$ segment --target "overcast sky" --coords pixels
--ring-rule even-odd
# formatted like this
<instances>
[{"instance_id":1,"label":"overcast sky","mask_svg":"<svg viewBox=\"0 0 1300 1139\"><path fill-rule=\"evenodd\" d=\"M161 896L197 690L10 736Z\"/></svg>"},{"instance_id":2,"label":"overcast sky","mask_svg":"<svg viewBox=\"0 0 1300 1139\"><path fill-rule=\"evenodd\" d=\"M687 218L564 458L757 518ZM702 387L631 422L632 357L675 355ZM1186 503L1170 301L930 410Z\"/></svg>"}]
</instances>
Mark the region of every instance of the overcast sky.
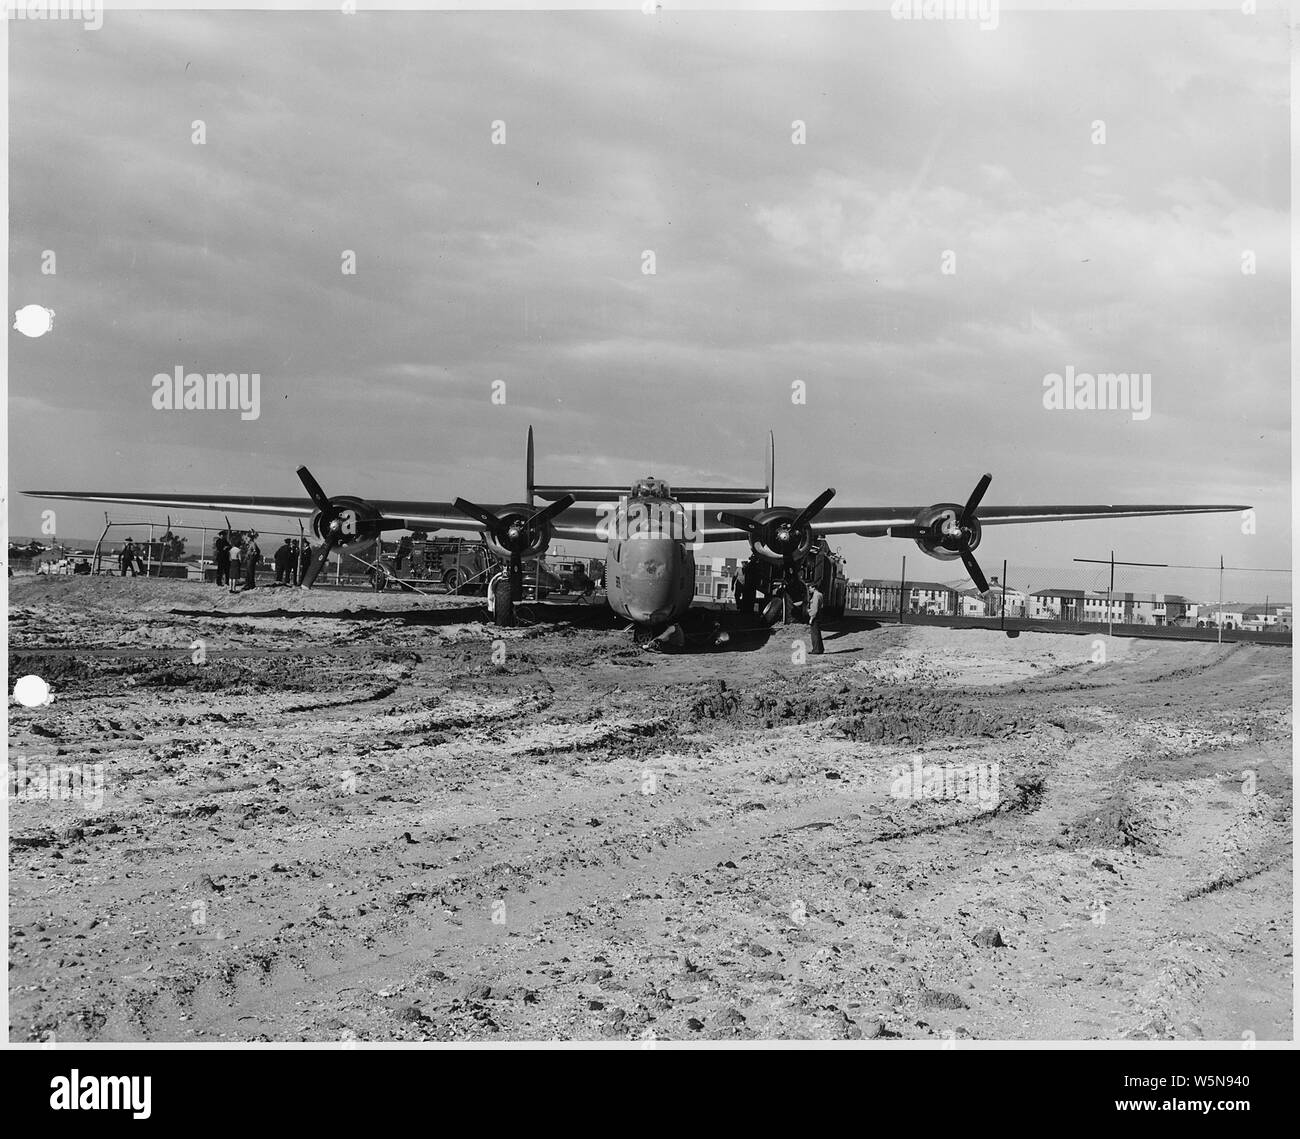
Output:
<instances>
[{"instance_id":1,"label":"overcast sky","mask_svg":"<svg viewBox=\"0 0 1300 1139\"><path fill-rule=\"evenodd\" d=\"M57 312L50 334L10 337L10 484L19 488L296 493L295 464L306 461L329 493L429 499L519 497L526 426L536 425L540 480L760 483L766 429L776 429L779 497L796 506L833 484L839 506L962 500L985 469L995 475L987 503L1248 502L1258 509L1257 534L1244 537L1237 515L988 529L981 558L1064 565L1074 556L1265 566L1290 566L1287 39L1279 15L1002 13L997 30L864 14L378 14L108 12L99 32L55 21L11 23L11 308L36 302ZM185 371L261 373L261 414L154 411L152 376ZM1044 409L1043 376L1066 370L1151 373L1151 415ZM959 577L907 543L845 538L851 576L895 574L903 552L914 576ZM58 504L62 534L97 534L103 507ZM13 499L10 531L34 534L47 502ZM56 251L57 275L41 274L42 251ZM791 381L807 384L807 405L791 404ZM342 251L356 251L357 274L341 273ZM506 381L506 405L490 402L495 380Z\"/></svg>"}]
</instances>

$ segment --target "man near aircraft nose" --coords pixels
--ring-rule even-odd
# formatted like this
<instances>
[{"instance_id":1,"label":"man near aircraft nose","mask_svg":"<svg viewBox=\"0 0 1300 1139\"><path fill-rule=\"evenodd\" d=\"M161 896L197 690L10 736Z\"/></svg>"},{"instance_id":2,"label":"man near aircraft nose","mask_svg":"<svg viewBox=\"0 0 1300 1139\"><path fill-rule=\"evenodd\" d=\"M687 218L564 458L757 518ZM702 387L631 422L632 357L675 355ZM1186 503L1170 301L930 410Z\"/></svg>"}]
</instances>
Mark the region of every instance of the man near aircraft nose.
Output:
<instances>
[{"instance_id":1,"label":"man near aircraft nose","mask_svg":"<svg viewBox=\"0 0 1300 1139\"><path fill-rule=\"evenodd\" d=\"M824 600L823 595L816 585L812 585L808 590L807 597L807 610L812 654L821 655L824 651L820 622L821 612Z\"/></svg>"}]
</instances>

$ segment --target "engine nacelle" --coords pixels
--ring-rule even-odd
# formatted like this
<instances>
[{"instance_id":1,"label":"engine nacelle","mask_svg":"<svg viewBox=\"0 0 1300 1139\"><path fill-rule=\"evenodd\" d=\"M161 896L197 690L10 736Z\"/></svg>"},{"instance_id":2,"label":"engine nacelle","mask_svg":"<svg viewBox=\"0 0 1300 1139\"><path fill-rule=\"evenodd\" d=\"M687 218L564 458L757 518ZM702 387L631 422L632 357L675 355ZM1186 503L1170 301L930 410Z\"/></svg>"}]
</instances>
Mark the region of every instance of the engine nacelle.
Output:
<instances>
[{"instance_id":1,"label":"engine nacelle","mask_svg":"<svg viewBox=\"0 0 1300 1139\"><path fill-rule=\"evenodd\" d=\"M370 502L353 496L334 496L328 500L336 510L337 540L343 551L352 552L370 546L379 538L381 533L380 524L383 519L381 511ZM333 525L324 522L322 512L318 511L312 516L311 529L317 538L323 541L328 537Z\"/></svg>"},{"instance_id":2,"label":"engine nacelle","mask_svg":"<svg viewBox=\"0 0 1300 1139\"><path fill-rule=\"evenodd\" d=\"M490 549L503 560L508 560L513 556L528 558L540 556L547 550L553 534L553 529L549 520L530 521L538 512L537 508L517 503L502 507L496 514L504 526L501 535L485 530L484 538Z\"/></svg>"},{"instance_id":3,"label":"engine nacelle","mask_svg":"<svg viewBox=\"0 0 1300 1139\"><path fill-rule=\"evenodd\" d=\"M798 510L786 507L772 507L754 516L754 520L760 527L752 532L749 538L752 552L764 560L777 564L783 564L787 556L795 563L802 561L808 554L815 540L811 527L806 525L796 528L793 524L800 514Z\"/></svg>"},{"instance_id":4,"label":"engine nacelle","mask_svg":"<svg viewBox=\"0 0 1300 1139\"><path fill-rule=\"evenodd\" d=\"M979 546L982 535L982 529L978 519L974 517L964 528L959 521L964 507L954 503L939 503L918 512L914 525L927 530L926 534L915 539L917 546L927 555L940 560L953 560L959 558L963 538L968 542L969 549L973 550Z\"/></svg>"}]
</instances>

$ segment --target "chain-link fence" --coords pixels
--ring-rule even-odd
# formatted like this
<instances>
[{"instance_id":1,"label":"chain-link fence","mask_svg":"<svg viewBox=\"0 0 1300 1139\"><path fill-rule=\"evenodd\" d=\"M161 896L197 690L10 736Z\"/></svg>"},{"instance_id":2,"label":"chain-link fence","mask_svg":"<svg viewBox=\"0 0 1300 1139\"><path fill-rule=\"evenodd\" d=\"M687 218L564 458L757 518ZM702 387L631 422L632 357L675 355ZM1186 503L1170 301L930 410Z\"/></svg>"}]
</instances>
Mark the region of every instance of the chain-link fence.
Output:
<instances>
[{"instance_id":1,"label":"chain-link fence","mask_svg":"<svg viewBox=\"0 0 1300 1139\"><path fill-rule=\"evenodd\" d=\"M907 622L984 625L1010 629L1038 628L1087 632L1103 628L1116 634L1290 642L1292 629L1291 578L1289 570L1207 566L1162 566L1080 561L1063 566L1007 566L989 574L989 590L980 594L968 578L863 579L849 583L849 610L862 614Z\"/></svg>"}]
</instances>

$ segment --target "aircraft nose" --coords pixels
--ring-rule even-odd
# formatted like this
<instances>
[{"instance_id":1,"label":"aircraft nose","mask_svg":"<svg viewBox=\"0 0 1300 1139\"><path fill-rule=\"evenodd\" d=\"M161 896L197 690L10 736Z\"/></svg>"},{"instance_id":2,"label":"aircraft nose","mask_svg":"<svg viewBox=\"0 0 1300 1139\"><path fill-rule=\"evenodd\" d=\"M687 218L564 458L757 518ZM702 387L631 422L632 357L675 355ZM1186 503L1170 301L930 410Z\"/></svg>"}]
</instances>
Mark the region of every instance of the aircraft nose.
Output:
<instances>
[{"instance_id":1,"label":"aircraft nose","mask_svg":"<svg viewBox=\"0 0 1300 1139\"><path fill-rule=\"evenodd\" d=\"M634 606L629 606L629 614L633 620L640 624L655 625L666 623L672 615L672 610L669 606L652 609Z\"/></svg>"}]
</instances>

